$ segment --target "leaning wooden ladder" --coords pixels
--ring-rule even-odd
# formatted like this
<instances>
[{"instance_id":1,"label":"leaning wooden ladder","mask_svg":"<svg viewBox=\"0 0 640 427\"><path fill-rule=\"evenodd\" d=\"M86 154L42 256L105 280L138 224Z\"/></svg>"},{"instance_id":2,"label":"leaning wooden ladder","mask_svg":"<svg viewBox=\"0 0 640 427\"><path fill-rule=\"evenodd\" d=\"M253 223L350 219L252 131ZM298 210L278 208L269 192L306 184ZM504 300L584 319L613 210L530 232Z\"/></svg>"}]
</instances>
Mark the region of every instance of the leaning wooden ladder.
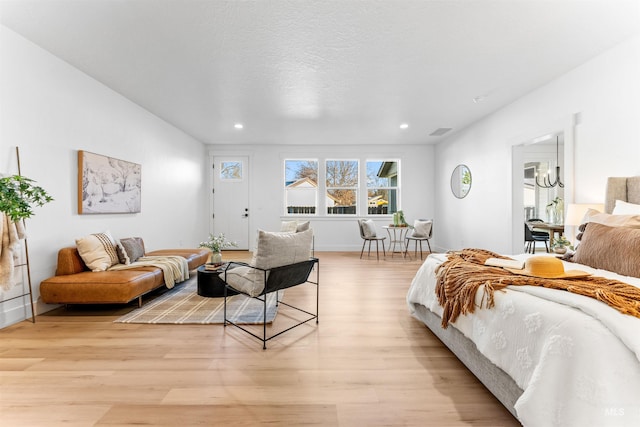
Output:
<instances>
[{"instance_id":1,"label":"leaning wooden ladder","mask_svg":"<svg viewBox=\"0 0 640 427\"><path fill-rule=\"evenodd\" d=\"M8 298L4 300L0 300L0 304L28 296L29 296L32 316L32 322L35 323L36 319L33 297L31 278L28 245L26 236L23 241L24 243L24 255L21 262L14 265L14 269L22 268L26 267L27 278L28 286L28 291L16 296ZM17 163L18 175L21 175L20 156L18 147L16 147L16 157ZM24 224L26 229L26 224L22 223ZM23 285L23 291L24 289L24 283Z\"/></svg>"}]
</instances>

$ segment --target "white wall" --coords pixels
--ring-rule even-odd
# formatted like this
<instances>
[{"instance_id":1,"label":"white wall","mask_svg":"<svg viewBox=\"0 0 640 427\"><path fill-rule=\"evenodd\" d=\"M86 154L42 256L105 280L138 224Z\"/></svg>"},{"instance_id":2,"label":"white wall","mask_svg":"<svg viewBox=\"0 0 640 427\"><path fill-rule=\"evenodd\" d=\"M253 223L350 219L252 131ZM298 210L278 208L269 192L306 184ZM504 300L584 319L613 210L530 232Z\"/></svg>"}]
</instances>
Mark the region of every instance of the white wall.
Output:
<instances>
[{"instance_id":1,"label":"white wall","mask_svg":"<svg viewBox=\"0 0 640 427\"><path fill-rule=\"evenodd\" d=\"M512 204L512 147L547 133L561 131L565 133L566 202L589 203L603 203L607 176L631 176L640 174L640 48L640 36L636 36L529 94L469 127L453 135L436 147L436 219L441 233L436 241L441 249L458 249L464 247L481 247L504 253L522 252L517 238L514 234ZM458 163L465 163L471 168L473 185L468 197L461 199L454 198L449 188L449 177Z\"/></svg>"},{"instance_id":2,"label":"white wall","mask_svg":"<svg viewBox=\"0 0 640 427\"><path fill-rule=\"evenodd\" d=\"M401 208L404 212L406 220L411 223L417 218L432 218L435 213L433 189L434 185L434 147L429 145L419 146L413 145L375 146L349 146L346 140L344 145L333 146L254 145L238 147L222 144L210 145L210 156L246 155L250 156L250 216L249 227L251 244L257 229L270 230L280 230L280 221L294 219L310 219L315 234L315 250L320 251L359 251L363 245L355 217L295 217L284 216L284 159L315 158L319 159L319 167L323 167L325 159L398 159L400 163ZM379 233L387 234L381 227L391 223L391 215L386 215L375 220ZM434 239L438 232L437 224L434 230Z\"/></svg>"},{"instance_id":3,"label":"white wall","mask_svg":"<svg viewBox=\"0 0 640 427\"><path fill-rule=\"evenodd\" d=\"M148 250L172 247L195 247L208 233L206 186L205 166L208 162L204 145L8 29L0 25L0 173L16 173L15 146L20 148L22 174L35 180L54 197L55 201L35 211L35 216L27 221L32 279L36 299L41 279L54 275L58 248L72 246L76 237L109 229L115 237L142 236ZM77 150L84 150L142 164L142 212L138 214L77 215ZM22 307L22 299L0 305L0 327L24 318L31 311ZM38 312L52 308L40 304Z\"/></svg>"}]
</instances>

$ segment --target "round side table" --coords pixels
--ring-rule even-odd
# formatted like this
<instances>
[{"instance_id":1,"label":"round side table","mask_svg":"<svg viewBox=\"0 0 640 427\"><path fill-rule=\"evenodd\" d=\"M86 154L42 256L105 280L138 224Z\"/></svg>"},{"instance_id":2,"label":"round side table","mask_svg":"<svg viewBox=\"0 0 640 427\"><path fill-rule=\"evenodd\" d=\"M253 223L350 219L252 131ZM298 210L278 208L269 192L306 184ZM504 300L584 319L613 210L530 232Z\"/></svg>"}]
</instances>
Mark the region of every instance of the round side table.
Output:
<instances>
[{"instance_id":1,"label":"round side table","mask_svg":"<svg viewBox=\"0 0 640 427\"><path fill-rule=\"evenodd\" d=\"M226 284L221 275L224 271L224 267L222 267L217 270L206 270L205 264L197 268L197 294L204 297L224 297L225 286ZM234 295L239 293L228 288L227 295Z\"/></svg>"}]
</instances>

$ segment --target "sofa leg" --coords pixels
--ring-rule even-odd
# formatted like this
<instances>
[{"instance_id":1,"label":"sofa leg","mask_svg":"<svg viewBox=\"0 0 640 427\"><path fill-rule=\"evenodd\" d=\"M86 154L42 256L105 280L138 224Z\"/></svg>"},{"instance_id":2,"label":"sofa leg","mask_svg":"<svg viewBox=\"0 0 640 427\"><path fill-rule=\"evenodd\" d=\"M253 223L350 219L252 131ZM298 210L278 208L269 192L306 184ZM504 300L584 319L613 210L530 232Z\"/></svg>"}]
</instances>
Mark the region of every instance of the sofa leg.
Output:
<instances>
[{"instance_id":1,"label":"sofa leg","mask_svg":"<svg viewBox=\"0 0 640 427\"><path fill-rule=\"evenodd\" d=\"M142 306L142 296L139 296L138 299L138 308L141 308Z\"/></svg>"}]
</instances>

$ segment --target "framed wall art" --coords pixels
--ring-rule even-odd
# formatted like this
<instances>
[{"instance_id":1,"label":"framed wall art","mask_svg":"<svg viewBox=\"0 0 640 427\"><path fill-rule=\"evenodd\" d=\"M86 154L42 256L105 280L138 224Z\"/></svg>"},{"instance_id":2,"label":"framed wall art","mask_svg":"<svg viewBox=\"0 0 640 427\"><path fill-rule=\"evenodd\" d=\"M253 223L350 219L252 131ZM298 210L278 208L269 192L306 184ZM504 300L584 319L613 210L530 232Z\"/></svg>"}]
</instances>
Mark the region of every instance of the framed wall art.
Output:
<instances>
[{"instance_id":1,"label":"framed wall art","mask_svg":"<svg viewBox=\"0 0 640 427\"><path fill-rule=\"evenodd\" d=\"M79 149L78 154L78 214L134 213L141 212L141 165L118 159L85 151Z\"/></svg>"}]
</instances>

